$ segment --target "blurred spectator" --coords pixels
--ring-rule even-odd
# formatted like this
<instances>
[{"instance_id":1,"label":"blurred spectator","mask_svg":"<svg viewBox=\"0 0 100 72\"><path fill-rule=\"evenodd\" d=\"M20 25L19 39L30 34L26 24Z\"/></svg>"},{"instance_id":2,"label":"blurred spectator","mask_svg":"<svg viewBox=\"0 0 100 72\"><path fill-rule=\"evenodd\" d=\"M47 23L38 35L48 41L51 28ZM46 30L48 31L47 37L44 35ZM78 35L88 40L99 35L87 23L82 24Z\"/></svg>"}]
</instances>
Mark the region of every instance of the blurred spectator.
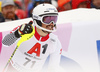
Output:
<instances>
[{"instance_id":1,"label":"blurred spectator","mask_svg":"<svg viewBox=\"0 0 100 72\"><path fill-rule=\"evenodd\" d=\"M15 13L15 5L13 0L3 0L2 3L2 11L1 11L5 19L5 21L7 21L18 20L18 18L16 14Z\"/></svg>"},{"instance_id":2,"label":"blurred spectator","mask_svg":"<svg viewBox=\"0 0 100 72\"><path fill-rule=\"evenodd\" d=\"M35 0L31 3L29 3L28 8L28 17L32 17L32 12L33 8L37 6L39 4L43 3L47 3L51 4L51 0Z\"/></svg>"},{"instance_id":3,"label":"blurred spectator","mask_svg":"<svg viewBox=\"0 0 100 72\"><path fill-rule=\"evenodd\" d=\"M0 13L1 11L1 6L2 2L0 0Z\"/></svg>"},{"instance_id":4,"label":"blurred spectator","mask_svg":"<svg viewBox=\"0 0 100 72\"><path fill-rule=\"evenodd\" d=\"M24 0L24 6L25 8L24 9L27 15L28 18L28 6L30 2L30 0Z\"/></svg>"},{"instance_id":5,"label":"blurred spectator","mask_svg":"<svg viewBox=\"0 0 100 72\"><path fill-rule=\"evenodd\" d=\"M5 20L1 12L0 13L0 22L5 22Z\"/></svg>"},{"instance_id":6,"label":"blurred spectator","mask_svg":"<svg viewBox=\"0 0 100 72\"><path fill-rule=\"evenodd\" d=\"M32 13L33 7L34 9L33 3L29 3L28 8L28 17L32 17Z\"/></svg>"},{"instance_id":7,"label":"blurred spectator","mask_svg":"<svg viewBox=\"0 0 100 72\"><path fill-rule=\"evenodd\" d=\"M23 10L22 9L22 5L21 1L17 0L15 1L13 2L15 2L15 6L16 8L15 13L18 17L19 19L23 19L27 17L26 14L27 13Z\"/></svg>"},{"instance_id":8,"label":"blurred spectator","mask_svg":"<svg viewBox=\"0 0 100 72\"><path fill-rule=\"evenodd\" d=\"M72 9L71 6L71 0L58 0L58 10L59 12L64 11L71 10Z\"/></svg>"},{"instance_id":9,"label":"blurred spectator","mask_svg":"<svg viewBox=\"0 0 100 72\"><path fill-rule=\"evenodd\" d=\"M90 0L72 0L72 9L81 8L90 8Z\"/></svg>"},{"instance_id":10,"label":"blurred spectator","mask_svg":"<svg viewBox=\"0 0 100 72\"><path fill-rule=\"evenodd\" d=\"M14 1L15 5L19 8L17 9L22 9L22 2L20 0L16 0Z\"/></svg>"},{"instance_id":11,"label":"blurred spectator","mask_svg":"<svg viewBox=\"0 0 100 72\"><path fill-rule=\"evenodd\" d=\"M35 8L38 4L47 3L51 4L51 0L34 0L34 4L33 4Z\"/></svg>"},{"instance_id":12,"label":"blurred spectator","mask_svg":"<svg viewBox=\"0 0 100 72\"><path fill-rule=\"evenodd\" d=\"M5 22L5 20L1 12L1 6L2 2L0 0L0 22Z\"/></svg>"},{"instance_id":13,"label":"blurred spectator","mask_svg":"<svg viewBox=\"0 0 100 72\"><path fill-rule=\"evenodd\" d=\"M15 12L15 14L19 17L17 18L22 19L26 18L26 14L24 10L20 9L16 9Z\"/></svg>"},{"instance_id":14,"label":"blurred spectator","mask_svg":"<svg viewBox=\"0 0 100 72\"><path fill-rule=\"evenodd\" d=\"M91 8L93 8L100 9L100 0L92 0L91 4Z\"/></svg>"}]
</instances>

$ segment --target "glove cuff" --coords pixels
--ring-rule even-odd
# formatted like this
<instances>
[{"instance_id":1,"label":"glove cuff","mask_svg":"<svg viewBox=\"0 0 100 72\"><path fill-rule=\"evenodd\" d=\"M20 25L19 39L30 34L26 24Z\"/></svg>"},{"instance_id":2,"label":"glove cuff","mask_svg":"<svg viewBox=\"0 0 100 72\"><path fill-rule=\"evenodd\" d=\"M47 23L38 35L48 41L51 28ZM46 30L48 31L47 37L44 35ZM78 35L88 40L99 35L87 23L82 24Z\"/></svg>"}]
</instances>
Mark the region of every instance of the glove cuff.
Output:
<instances>
[{"instance_id":1,"label":"glove cuff","mask_svg":"<svg viewBox=\"0 0 100 72\"><path fill-rule=\"evenodd\" d=\"M21 36L18 31L17 29L14 33L17 38L20 38Z\"/></svg>"}]
</instances>

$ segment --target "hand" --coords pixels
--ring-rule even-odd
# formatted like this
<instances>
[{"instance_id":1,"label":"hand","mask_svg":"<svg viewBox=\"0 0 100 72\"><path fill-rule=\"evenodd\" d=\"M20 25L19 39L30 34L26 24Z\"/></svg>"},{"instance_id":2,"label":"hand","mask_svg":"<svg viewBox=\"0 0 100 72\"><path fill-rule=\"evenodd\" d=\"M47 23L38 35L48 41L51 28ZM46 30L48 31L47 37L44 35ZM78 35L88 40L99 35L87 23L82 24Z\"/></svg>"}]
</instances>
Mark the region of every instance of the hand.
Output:
<instances>
[{"instance_id":1,"label":"hand","mask_svg":"<svg viewBox=\"0 0 100 72\"><path fill-rule=\"evenodd\" d=\"M22 36L20 35L28 34L32 32L33 30L32 25L33 21L31 21L27 24L22 24L19 28L19 29L15 31L15 36L19 38L20 37Z\"/></svg>"}]
</instances>

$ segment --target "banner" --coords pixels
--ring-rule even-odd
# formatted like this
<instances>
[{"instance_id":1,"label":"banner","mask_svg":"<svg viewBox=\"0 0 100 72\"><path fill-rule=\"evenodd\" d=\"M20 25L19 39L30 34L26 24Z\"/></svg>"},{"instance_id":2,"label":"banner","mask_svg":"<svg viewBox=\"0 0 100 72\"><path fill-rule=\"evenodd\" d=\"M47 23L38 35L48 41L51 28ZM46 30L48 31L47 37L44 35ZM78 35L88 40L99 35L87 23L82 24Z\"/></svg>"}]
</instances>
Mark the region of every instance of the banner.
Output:
<instances>
[{"instance_id":1,"label":"banner","mask_svg":"<svg viewBox=\"0 0 100 72\"><path fill-rule=\"evenodd\" d=\"M2 32L0 32L0 52L1 54L2 42Z\"/></svg>"},{"instance_id":2,"label":"banner","mask_svg":"<svg viewBox=\"0 0 100 72\"><path fill-rule=\"evenodd\" d=\"M100 12L99 10L91 9L77 9L75 10L67 11L59 13L59 15L57 25L57 31L53 33L56 34L61 42L63 51L62 52L61 60L60 65L66 72L100 72ZM27 18L27 19L13 21L11 22L5 22L0 24L0 72L2 72L2 71L8 60L15 48L16 44L16 43L10 46L11 47L7 47L1 44L3 43L1 42L3 38L6 34L10 33L11 30L16 27L24 23L28 23L31 19L32 20L31 18ZM45 69L47 62L48 64L49 57L48 57L46 62L44 66Z\"/></svg>"}]
</instances>

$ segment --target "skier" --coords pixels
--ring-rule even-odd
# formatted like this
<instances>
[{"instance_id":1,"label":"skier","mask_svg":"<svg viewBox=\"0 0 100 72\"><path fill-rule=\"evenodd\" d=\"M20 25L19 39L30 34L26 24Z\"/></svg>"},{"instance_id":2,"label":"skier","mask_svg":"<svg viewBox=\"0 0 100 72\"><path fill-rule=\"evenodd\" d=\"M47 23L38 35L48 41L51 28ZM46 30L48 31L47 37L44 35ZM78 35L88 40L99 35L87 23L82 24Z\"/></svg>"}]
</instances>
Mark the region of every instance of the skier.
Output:
<instances>
[{"instance_id":1,"label":"skier","mask_svg":"<svg viewBox=\"0 0 100 72\"><path fill-rule=\"evenodd\" d=\"M9 61L8 67L6 72L42 72L41 70L48 56L50 56L48 68L49 69L45 72L59 72L60 67L59 62L60 64L60 60L62 49L62 47L60 42L57 36L52 33L52 32L56 31L56 24L58 15L58 11L57 10L53 5L45 3L37 5L37 6L33 9L32 16L34 24L31 23L31 22L28 24L23 24L13 32L9 34L7 34L4 38L2 42L4 45L8 45L9 46L16 42L18 39L22 38L22 34L23 36L29 34L30 34L35 30L35 32L34 36L32 35L31 35L32 37L28 40L23 42L14 53L12 57L11 55L10 63Z\"/></svg>"}]
</instances>

